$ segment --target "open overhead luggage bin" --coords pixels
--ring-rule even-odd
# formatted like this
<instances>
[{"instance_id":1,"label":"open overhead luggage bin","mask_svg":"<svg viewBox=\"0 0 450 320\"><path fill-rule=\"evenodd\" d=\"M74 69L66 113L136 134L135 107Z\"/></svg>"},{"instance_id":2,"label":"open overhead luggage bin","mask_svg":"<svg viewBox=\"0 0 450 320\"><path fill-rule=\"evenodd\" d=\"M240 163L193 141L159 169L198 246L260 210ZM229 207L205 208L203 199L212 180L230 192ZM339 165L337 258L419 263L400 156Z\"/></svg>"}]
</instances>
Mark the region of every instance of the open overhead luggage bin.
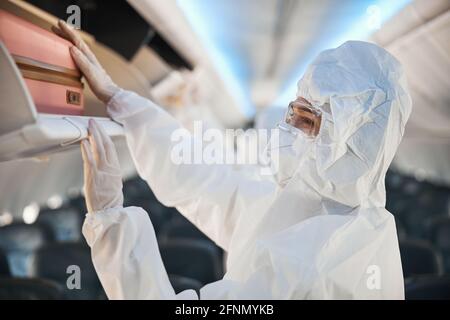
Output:
<instances>
[{"instance_id":1,"label":"open overhead luggage bin","mask_svg":"<svg viewBox=\"0 0 450 320\"><path fill-rule=\"evenodd\" d=\"M0 87L0 114L0 161L4 161L37 155L41 153L63 149L87 137L87 123L90 117L38 113L20 72L13 59L4 45L0 42L0 68L1 72ZM111 137L124 135L122 127L108 118L98 117L97 120Z\"/></svg>"},{"instance_id":2,"label":"open overhead luggage bin","mask_svg":"<svg viewBox=\"0 0 450 320\"><path fill-rule=\"evenodd\" d=\"M75 145L81 140L87 137L88 120L94 117L114 140L123 140L123 130L120 125L109 118L104 104L95 97L84 79L84 111L78 115L61 114L56 111L49 113L39 112L27 86L22 73L5 44L0 41L0 162L62 151ZM95 41L93 37L86 33L81 31L81 35L93 51L102 65L116 83L122 88L134 91L145 97L150 97L150 88L146 80L139 71L121 56L109 48ZM49 31L51 26L56 24L57 18L35 7L20 1L10 0L1 3L0 8L18 16L36 26Z\"/></svg>"},{"instance_id":3,"label":"open overhead luggage bin","mask_svg":"<svg viewBox=\"0 0 450 320\"><path fill-rule=\"evenodd\" d=\"M38 78L44 86L37 87L40 98L62 104L56 108L45 110L50 113L38 112L31 91L29 80L16 57L12 56L5 44L0 39L0 161L12 160L66 149L71 145L87 137L87 127L88 117L63 114L66 103L65 99L56 99L60 96L50 96L52 86L59 86L53 81L48 81ZM29 39L29 44L22 39L13 39L8 31L2 30L17 54L25 55L29 53L37 60L29 59L38 62L42 65L48 65L69 63L70 57L62 51L67 50L50 31L52 25L56 24L57 18L24 2L12 0L1 2L0 8L4 14L2 18L5 26L12 28L12 33L28 29L43 43L36 43L37 39ZM84 115L100 115L97 119L109 135L114 137L123 135L122 127L108 118L103 106L103 113L92 111L92 106L87 106ZM88 34L81 32L82 37L91 45L96 42ZM48 46L54 49L47 55L45 51ZM53 52L56 48L60 49L61 54L57 55ZM35 68L31 70L33 74L37 74L39 70ZM49 70L49 75L55 76L55 72ZM57 112L61 106L61 113Z\"/></svg>"},{"instance_id":4,"label":"open overhead luggage bin","mask_svg":"<svg viewBox=\"0 0 450 320\"><path fill-rule=\"evenodd\" d=\"M0 9L0 39L11 54L20 70L38 111L44 113L62 114L83 115L84 101L83 85L81 81L81 73L73 60L69 48L73 45L68 41L58 36L52 32L38 26L6 10Z\"/></svg>"}]
</instances>

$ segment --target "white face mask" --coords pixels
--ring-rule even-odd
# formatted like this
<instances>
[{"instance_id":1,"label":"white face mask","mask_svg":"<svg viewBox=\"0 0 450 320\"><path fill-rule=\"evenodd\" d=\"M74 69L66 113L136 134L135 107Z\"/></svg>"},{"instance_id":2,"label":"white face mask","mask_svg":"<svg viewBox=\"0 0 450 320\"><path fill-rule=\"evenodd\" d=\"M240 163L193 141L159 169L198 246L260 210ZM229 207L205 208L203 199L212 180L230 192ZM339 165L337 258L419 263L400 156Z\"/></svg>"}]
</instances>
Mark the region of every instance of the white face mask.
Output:
<instances>
[{"instance_id":1,"label":"white face mask","mask_svg":"<svg viewBox=\"0 0 450 320\"><path fill-rule=\"evenodd\" d=\"M311 141L302 135L297 135L291 132L281 129L279 131L279 137L273 137L267 146L266 151L274 177L278 184L283 187L287 184L294 174L300 163L302 156L306 153L307 147L311 142Z\"/></svg>"}]
</instances>

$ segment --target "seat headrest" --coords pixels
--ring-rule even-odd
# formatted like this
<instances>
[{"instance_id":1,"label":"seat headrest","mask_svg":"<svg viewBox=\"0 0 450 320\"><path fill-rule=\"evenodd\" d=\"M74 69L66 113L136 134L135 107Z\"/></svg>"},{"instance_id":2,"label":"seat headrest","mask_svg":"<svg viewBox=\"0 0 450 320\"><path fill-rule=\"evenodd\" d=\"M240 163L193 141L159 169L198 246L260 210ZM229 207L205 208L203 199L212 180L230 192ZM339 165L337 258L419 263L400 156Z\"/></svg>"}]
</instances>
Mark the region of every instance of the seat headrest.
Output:
<instances>
[{"instance_id":1,"label":"seat headrest","mask_svg":"<svg viewBox=\"0 0 450 320\"><path fill-rule=\"evenodd\" d=\"M41 225L45 227L51 235L53 240L58 241L79 241L82 236L81 229L83 221L83 217L76 209L72 208L60 208L62 209L51 210L47 210L41 211L36 222Z\"/></svg>"},{"instance_id":2,"label":"seat headrest","mask_svg":"<svg viewBox=\"0 0 450 320\"><path fill-rule=\"evenodd\" d=\"M40 226L36 224L29 225L22 223L18 223L5 226L0 228L0 249L4 250L7 253L13 251L31 251L35 250L40 247L46 243L50 240L50 235Z\"/></svg>"},{"instance_id":3,"label":"seat headrest","mask_svg":"<svg viewBox=\"0 0 450 320\"><path fill-rule=\"evenodd\" d=\"M433 274L438 275L443 273L443 264L441 255L431 244L426 241L408 239L410 240L404 240L400 242L400 250L402 262L404 277L409 277L419 275Z\"/></svg>"}]
</instances>

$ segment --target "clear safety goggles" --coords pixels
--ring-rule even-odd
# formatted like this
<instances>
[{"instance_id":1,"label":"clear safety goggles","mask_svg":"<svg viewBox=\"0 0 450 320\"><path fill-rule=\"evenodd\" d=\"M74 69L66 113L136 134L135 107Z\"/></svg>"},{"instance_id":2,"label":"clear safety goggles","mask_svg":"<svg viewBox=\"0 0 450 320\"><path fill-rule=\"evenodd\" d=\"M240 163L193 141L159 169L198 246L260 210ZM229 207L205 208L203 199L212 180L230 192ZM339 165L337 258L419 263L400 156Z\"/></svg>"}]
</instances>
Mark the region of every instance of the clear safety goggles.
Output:
<instances>
[{"instance_id":1,"label":"clear safety goggles","mask_svg":"<svg viewBox=\"0 0 450 320\"><path fill-rule=\"evenodd\" d=\"M310 104L305 98L299 97L290 103L284 121L279 124L279 128L283 130L288 131L296 135L301 131L306 137L311 138L315 138L319 133L322 120L322 113L320 109Z\"/></svg>"}]
</instances>

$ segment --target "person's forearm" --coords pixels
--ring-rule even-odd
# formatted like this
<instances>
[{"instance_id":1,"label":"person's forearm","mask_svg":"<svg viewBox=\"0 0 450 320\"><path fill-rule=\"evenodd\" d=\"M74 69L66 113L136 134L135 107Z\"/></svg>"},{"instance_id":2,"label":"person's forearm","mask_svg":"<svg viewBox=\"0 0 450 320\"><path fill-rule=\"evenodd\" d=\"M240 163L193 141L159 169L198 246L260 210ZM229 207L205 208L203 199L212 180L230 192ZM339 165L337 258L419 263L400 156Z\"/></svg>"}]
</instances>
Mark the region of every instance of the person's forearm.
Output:
<instances>
[{"instance_id":1,"label":"person's forearm","mask_svg":"<svg viewBox=\"0 0 450 320\"><path fill-rule=\"evenodd\" d=\"M176 295L170 283L160 255L153 227L147 214L143 209L135 207L122 208L118 207L94 213L88 214L83 227L83 233L92 251L92 257L95 268L105 291L109 299L175 299ZM195 298L195 291L190 294Z\"/></svg>"}]
</instances>

